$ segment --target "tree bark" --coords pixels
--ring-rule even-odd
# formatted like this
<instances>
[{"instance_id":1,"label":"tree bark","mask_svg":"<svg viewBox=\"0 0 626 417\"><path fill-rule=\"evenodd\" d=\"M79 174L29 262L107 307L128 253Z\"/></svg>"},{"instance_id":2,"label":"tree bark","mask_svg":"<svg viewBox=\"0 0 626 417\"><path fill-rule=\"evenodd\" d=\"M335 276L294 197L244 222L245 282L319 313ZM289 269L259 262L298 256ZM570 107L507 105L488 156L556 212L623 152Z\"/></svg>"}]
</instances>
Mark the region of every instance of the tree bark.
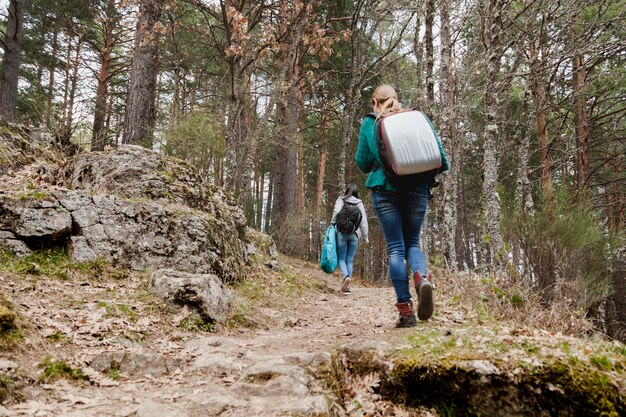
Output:
<instances>
[{"instance_id":1,"label":"tree bark","mask_svg":"<svg viewBox=\"0 0 626 417\"><path fill-rule=\"evenodd\" d=\"M313 229L316 237L315 245L316 249L315 255L317 260L321 255L320 251L322 243L322 237L323 231L321 227L322 221L321 212L323 201L323 193L325 180L325 176L327 156L327 139L328 117L324 108L322 110L320 125L320 139L321 137L317 173L315 211L315 224Z\"/></svg>"},{"instance_id":2,"label":"tree bark","mask_svg":"<svg viewBox=\"0 0 626 417\"><path fill-rule=\"evenodd\" d=\"M110 75L111 56L113 44L113 26L114 0L109 0L107 4L107 12L102 20L103 32L103 43L101 52L101 61L100 70L97 79L97 92L95 104L93 129L91 147L91 151L100 151L104 149L106 135L103 131L107 112L108 92L108 83Z\"/></svg>"},{"instance_id":3,"label":"tree bark","mask_svg":"<svg viewBox=\"0 0 626 417\"><path fill-rule=\"evenodd\" d=\"M4 52L2 66L2 70L0 74L0 115L7 121L13 122L15 119L19 73L21 58L21 43L23 28L24 0L10 0L8 10L8 17L6 33L3 46Z\"/></svg>"},{"instance_id":4,"label":"tree bark","mask_svg":"<svg viewBox=\"0 0 626 417\"><path fill-rule=\"evenodd\" d=\"M453 48L450 27L450 0L443 0L440 7L441 21L441 101L442 105L441 118L442 143L451 150L450 157L451 170L442 182L444 194L443 212L444 242L444 252L451 270L455 271L458 267L456 242L457 228L458 166L459 148L456 119L456 83L454 71L454 60L452 52Z\"/></svg>"},{"instance_id":5,"label":"tree bark","mask_svg":"<svg viewBox=\"0 0 626 417\"><path fill-rule=\"evenodd\" d=\"M46 106L45 113L44 126L49 130L51 126L51 119L53 103L54 94L54 90L56 67L56 60L52 59L50 64L49 71L49 79L47 93ZM58 28L54 26L53 32L52 47L52 51L51 55L55 58L58 52Z\"/></svg>"},{"instance_id":6,"label":"tree bark","mask_svg":"<svg viewBox=\"0 0 626 417\"><path fill-rule=\"evenodd\" d=\"M426 5L425 28L425 39L426 61L426 104L428 112L432 112L434 105L434 54L433 33L433 29L435 13L435 0L428 0Z\"/></svg>"},{"instance_id":7,"label":"tree bark","mask_svg":"<svg viewBox=\"0 0 626 417\"><path fill-rule=\"evenodd\" d=\"M501 41L503 0L490 0L484 26L484 38L487 61L485 89L485 101L486 117L484 135L484 154L483 167L484 171L483 194L486 204L486 219L490 254L490 258L496 268L501 269L506 260L500 229L500 204L497 192L498 176L497 144L499 135L497 122L500 109L498 101L498 88L500 81L499 75L502 52Z\"/></svg>"},{"instance_id":8,"label":"tree bark","mask_svg":"<svg viewBox=\"0 0 626 417\"><path fill-rule=\"evenodd\" d=\"M155 121L155 107L156 85L158 66L158 40L160 35L158 25L163 6L163 0L141 0L133 55L126 125L123 138L123 144L140 144L152 149L152 138Z\"/></svg>"},{"instance_id":9,"label":"tree bark","mask_svg":"<svg viewBox=\"0 0 626 417\"><path fill-rule=\"evenodd\" d=\"M584 55L577 52L572 59L573 69L573 78L574 110L576 143L576 170L575 172L577 191L583 191L586 187L590 169L589 152L590 154L589 139L588 116L586 100L586 69L584 65Z\"/></svg>"}]
</instances>

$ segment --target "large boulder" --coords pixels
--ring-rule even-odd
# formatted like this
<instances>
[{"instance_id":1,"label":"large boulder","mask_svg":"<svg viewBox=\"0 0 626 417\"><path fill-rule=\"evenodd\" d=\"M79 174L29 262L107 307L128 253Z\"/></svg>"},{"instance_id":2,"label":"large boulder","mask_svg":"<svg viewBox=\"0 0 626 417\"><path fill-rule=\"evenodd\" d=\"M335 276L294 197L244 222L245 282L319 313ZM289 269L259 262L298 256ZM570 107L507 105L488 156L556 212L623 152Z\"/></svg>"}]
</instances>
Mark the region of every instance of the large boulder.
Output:
<instances>
[{"instance_id":1,"label":"large boulder","mask_svg":"<svg viewBox=\"0 0 626 417\"><path fill-rule=\"evenodd\" d=\"M225 323L228 317L229 305L229 297L220 279L214 275L210 274L196 274L186 273L169 269L164 269L153 272L150 285L153 291L162 298L179 305L186 305L198 310L201 316L206 320L219 323Z\"/></svg>"}]
</instances>

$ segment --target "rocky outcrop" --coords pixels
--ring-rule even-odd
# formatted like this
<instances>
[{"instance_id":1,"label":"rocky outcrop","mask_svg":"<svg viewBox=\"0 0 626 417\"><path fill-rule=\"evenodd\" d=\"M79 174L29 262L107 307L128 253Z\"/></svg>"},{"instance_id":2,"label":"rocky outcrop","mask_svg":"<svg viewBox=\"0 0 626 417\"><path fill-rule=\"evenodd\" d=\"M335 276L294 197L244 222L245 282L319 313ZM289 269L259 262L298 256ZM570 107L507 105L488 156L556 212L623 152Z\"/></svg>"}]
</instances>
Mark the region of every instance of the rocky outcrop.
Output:
<instances>
[{"instance_id":1,"label":"rocky outcrop","mask_svg":"<svg viewBox=\"0 0 626 417\"><path fill-rule=\"evenodd\" d=\"M13 125L8 125L4 120L0 119L0 177L15 171L26 165L31 164L37 161L42 165L38 170L40 174L49 169L51 163L58 163L60 160L60 155L57 150L52 148L52 137L49 133L45 133L40 130L34 129L30 131L21 126Z\"/></svg>"},{"instance_id":2,"label":"rocky outcrop","mask_svg":"<svg viewBox=\"0 0 626 417\"><path fill-rule=\"evenodd\" d=\"M244 214L236 205L232 197L221 188L207 183L194 167L187 163L138 146L126 145L108 152L98 152L77 154L59 173L57 182L71 189L78 189L100 194L116 195L129 199L140 199L157 201L161 204L176 204L205 212L238 232L240 237L244 235L246 223Z\"/></svg>"},{"instance_id":3,"label":"rocky outcrop","mask_svg":"<svg viewBox=\"0 0 626 417\"><path fill-rule=\"evenodd\" d=\"M165 268L197 274L214 274L224 282L237 281L244 275L247 263L252 260L275 267L276 250L270 239L246 227L245 217L232 198L224 189L211 185L190 164L138 146L126 145L110 151L77 154L55 171L48 166L44 175L54 179L55 185L28 188L28 192L0 194L0 246L13 252L18 256L28 256L33 249L55 245L67 245L71 258L81 263L101 258L121 267L155 270ZM0 151L9 149L25 163L37 161L41 153L29 148L22 135L13 134L20 140L0 137Z\"/></svg>"},{"instance_id":4,"label":"rocky outcrop","mask_svg":"<svg viewBox=\"0 0 626 417\"><path fill-rule=\"evenodd\" d=\"M8 196L0 196L0 245L25 255L33 248L51 245L66 240L70 257L76 261L86 262L101 258L115 265L132 269L158 269L166 267L200 274L213 273L225 282L238 281L245 274L246 260L245 242L238 238L234 222L216 218L209 213L174 204L164 204L152 201L134 201L113 195L95 194L85 191L66 191L58 190L38 198L19 198Z\"/></svg>"}]
</instances>

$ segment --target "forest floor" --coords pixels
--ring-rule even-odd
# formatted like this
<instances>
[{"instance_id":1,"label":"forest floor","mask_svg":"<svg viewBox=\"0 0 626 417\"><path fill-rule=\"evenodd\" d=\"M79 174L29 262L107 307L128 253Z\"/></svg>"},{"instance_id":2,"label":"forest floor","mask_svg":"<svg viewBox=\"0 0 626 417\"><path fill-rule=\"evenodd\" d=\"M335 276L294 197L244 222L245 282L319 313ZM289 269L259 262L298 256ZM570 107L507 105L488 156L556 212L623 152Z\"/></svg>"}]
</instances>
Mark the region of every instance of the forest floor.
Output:
<instances>
[{"instance_id":1,"label":"forest floor","mask_svg":"<svg viewBox=\"0 0 626 417\"><path fill-rule=\"evenodd\" d=\"M445 357L440 346L461 350L473 343L472 354L491 343L502 361L519 351L530 357L547 349L553 358L555 351L547 346L566 345L568 355L593 353L593 343L539 329L529 330L486 321L484 315L448 288L435 291L436 312L430 320L407 330L393 327L397 316L392 287L372 287L353 283L351 295L340 294L338 275L325 275L316 265L281 256L278 271L251 272L249 279L233 287L233 317L227 326L213 329L188 310L166 304L148 291L148 274L122 272L102 263L85 266L73 264L60 252L50 252L45 258L20 261L6 256L0 259L0 296L16 311L22 335L13 346L0 352L0 388L4 388L4 405L0 405L0 416L279 416L329 415L370 416L437 416L435 408L406 408L384 401L371 391L377 380L362 384L361 398L356 387L352 391L353 402L338 398L319 374L319 365L331 362L331 354L342 346L389 344L399 351L421 344L427 357L429 352ZM623 390L626 359L623 345L615 343L618 360L603 354Z\"/></svg>"},{"instance_id":2,"label":"forest floor","mask_svg":"<svg viewBox=\"0 0 626 417\"><path fill-rule=\"evenodd\" d=\"M351 295L340 294L338 277L326 275L312 264L288 258L281 258L281 272L255 277L234 288L236 317L230 326L220 329L209 329L188 311L173 308L156 299L147 290L147 275L121 274L103 265L98 272L75 269L69 264L49 265L32 260L27 263L4 259L4 270L0 272L0 286L5 298L18 310L24 338L14 347L0 354L0 372L13 372L17 377L12 398L0 410L0 415L67 416L111 416L150 415L171 416L244 415L283 415L314 414L325 407L319 401L327 402L325 388L304 380L310 391L300 393L301 401L284 400L294 394L289 386L274 386L269 393L235 386L245 370L256 364L275 366L275 361L295 357L299 363L316 361L316 355L327 355L341 345L366 340L403 341L411 330L394 329L396 313L392 288L372 288L353 283ZM420 325L420 329L442 326L449 314L440 309L430 322ZM112 365L107 353L125 352L126 357L117 355ZM105 360L100 373L91 367ZM287 377L299 378L297 369L294 376L287 370ZM60 365L70 366L64 371Z\"/></svg>"}]
</instances>

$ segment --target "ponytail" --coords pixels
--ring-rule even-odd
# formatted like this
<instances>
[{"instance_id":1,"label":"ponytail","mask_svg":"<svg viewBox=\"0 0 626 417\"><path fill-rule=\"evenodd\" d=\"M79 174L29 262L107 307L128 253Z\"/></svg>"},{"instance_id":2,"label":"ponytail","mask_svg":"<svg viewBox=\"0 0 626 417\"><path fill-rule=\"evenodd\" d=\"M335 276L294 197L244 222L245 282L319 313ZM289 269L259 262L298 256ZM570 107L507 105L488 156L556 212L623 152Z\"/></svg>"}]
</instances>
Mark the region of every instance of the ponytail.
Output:
<instances>
[{"instance_id":1,"label":"ponytail","mask_svg":"<svg viewBox=\"0 0 626 417\"><path fill-rule=\"evenodd\" d=\"M388 85L381 85L375 89L372 95L372 103L375 109L379 113L378 117L386 116L391 113L398 112L403 110L400 106L397 98L397 94L395 90L392 86Z\"/></svg>"}]
</instances>

